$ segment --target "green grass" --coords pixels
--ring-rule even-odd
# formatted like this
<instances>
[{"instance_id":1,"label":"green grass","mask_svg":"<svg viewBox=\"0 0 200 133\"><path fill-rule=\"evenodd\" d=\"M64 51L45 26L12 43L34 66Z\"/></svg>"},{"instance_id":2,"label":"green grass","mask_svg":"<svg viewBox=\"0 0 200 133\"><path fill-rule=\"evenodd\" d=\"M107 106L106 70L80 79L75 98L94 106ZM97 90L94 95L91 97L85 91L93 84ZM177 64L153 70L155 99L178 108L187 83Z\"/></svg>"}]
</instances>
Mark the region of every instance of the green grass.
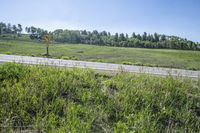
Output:
<instances>
[{"instance_id":1,"label":"green grass","mask_svg":"<svg viewBox=\"0 0 200 133\"><path fill-rule=\"evenodd\" d=\"M114 76L107 76L102 74L98 74L91 70L71 69L62 69L37 66L25 66L14 64L5 64L0 67L0 124L4 126L19 126L23 124L25 126L32 126L32 128L43 132L62 133L70 132L74 133L79 132L114 132L118 133L125 132L151 132L155 133L166 132L200 132L200 84L188 79L174 79L171 77L162 78L145 75L135 75L124 73L120 73ZM3 131L8 132L13 130L12 128L8 128Z\"/></svg>"},{"instance_id":2,"label":"green grass","mask_svg":"<svg viewBox=\"0 0 200 133\"><path fill-rule=\"evenodd\" d=\"M114 63L133 65L155 66L164 67L169 67L185 69L196 70L200 70L200 51L195 51L173 50L154 49L132 48L127 48L107 47L77 44L50 44L50 53L52 58L71 59L89 61L105 62ZM45 54L45 45L40 43L29 42L21 41L10 41L0 40L0 53L11 54L23 55L36 56L41 56Z\"/></svg>"}]
</instances>

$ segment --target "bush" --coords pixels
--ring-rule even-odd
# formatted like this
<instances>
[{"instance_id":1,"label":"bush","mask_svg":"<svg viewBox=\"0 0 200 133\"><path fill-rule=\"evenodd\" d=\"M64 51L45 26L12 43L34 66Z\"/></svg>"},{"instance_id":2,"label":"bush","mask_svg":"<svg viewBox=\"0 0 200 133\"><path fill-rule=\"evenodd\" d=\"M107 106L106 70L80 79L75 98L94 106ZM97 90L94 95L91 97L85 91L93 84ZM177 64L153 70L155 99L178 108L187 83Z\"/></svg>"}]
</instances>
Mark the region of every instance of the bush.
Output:
<instances>
[{"instance_id":1,"label":"bush","mask_svg":"<svg viewBox=\"0 0 200 133\"><path fill-rule=\"evenodd\" d=\"M66 56L62 56L61 59L68 60L70 60L70 57Z\"/></svg>"},{"instance_id":2,"label":"bush","mask_svg":"<svg viewBox=\"0 0 200 133\"><path fill-rule=\"evenodd\" d=\"M61 59L68 60L79 60L79 58L74 56L69 56L71 57L66 56L62 56Z\"/></svg>"},{"instance_id":3,"label":"bush","mask_svg":"<svg viewBox=\"0 0 200 133\"><path fill-rule=\"evenodd\" d=\"M137 63L133 63L133 65L139 66L143 66L143 63L139 62L135 62Z\"/></svg>"},{"instance_id":4,"label":"bush","mask_svg":"<svg viewBox=\"0 0 200 133\"><path fill-rule=\"evenodd\" d=\"M127 65L133 65L135 63L129 62L122 62L122 64Z\"/></svg>"},{"instance_id":5,"label":"bush","mask_svg":"<svg viewBox=\"0 0 200 133\"><path fill-rule=\"evenodd\" d=\"M6 52L3 54L11 55L13 53L11 52Z\"/></svg>"}]
</instances>

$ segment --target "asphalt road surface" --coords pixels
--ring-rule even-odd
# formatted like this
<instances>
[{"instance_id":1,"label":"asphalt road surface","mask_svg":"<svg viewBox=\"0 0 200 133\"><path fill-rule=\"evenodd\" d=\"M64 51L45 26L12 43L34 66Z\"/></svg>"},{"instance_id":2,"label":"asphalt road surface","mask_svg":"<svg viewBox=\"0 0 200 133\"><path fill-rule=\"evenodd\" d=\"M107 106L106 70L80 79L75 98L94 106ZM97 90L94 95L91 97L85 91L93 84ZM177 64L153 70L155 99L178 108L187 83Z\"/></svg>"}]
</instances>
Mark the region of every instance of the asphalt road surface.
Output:
<instances>
[{"instance_id":1,"label":"asphalt road surface","mask_svg":"<svg viewBox=\"0 0 200 133\"><path fill-rule=\"evenodd\" d=\"M198 78L200 75L200 71L194 71L178 69L166 68L153 67L137 66L125 65L106 63L90 62L82 61L66 60L56 59L46 58L34 57L24 56L10 55L6 55L0 54L0 64L2 64L8 62L12 62L24 64L37 65L42 65L60 67L66 67L71 68L75 67L82 68L86 68L93 69L99 71L115 73L122 71L124 72L135 73L148 74L162 76L166 76L170 75L174 77L179 76L179 77L188 78L198 79Z\"/></svg>"}]
</instances>

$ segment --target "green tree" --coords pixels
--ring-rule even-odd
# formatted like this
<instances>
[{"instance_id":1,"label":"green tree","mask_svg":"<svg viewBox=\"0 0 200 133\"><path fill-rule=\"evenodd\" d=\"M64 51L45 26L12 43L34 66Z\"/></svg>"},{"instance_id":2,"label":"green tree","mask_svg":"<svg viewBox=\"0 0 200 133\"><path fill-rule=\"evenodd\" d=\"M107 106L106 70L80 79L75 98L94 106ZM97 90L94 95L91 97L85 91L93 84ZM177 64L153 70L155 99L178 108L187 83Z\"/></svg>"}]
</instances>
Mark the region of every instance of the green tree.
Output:
<instances>
[{"instance_id":1,"label":"green tree","mask_svg":"<svg viewBox=\"0 0 200 133\"><path fill-rule=\"evenodd\" d=\"M154 41L157 42L159 41L159 35L156 33L154 33Z\"/></svg>"},{"instance_id":2,"label":"green tree","mask_svg":"<svg viewBox=\"0 0 200 133\"><path fill-rule=\"evenodd\" d=\"M2 22L0 22L0 35L5 33L6 29L6 24Z\"/></svg>"},{"instance_id":3,"label":"green tree","mask_svg":"<svg viewBox=\"0 0 200 133\"><path fill-rule=\"evenodd\" d=\"M100 33L102 34L100 35L104 36L108 36L108 33L105 31L104 31Z\"/></svg>"},{"instance_id":4,"label":"green tree","mask_svg":"<svg viewBox=\"0 0 200 133\"><path fill-rule=\"evenodd\" d=\"M142 36L142 40L145 41L147 40L147 33L145 31Z\"/></svg>"},{"instance_id":5,"label":"green tree","mask_svg":"<svg viewBox=\"0 0 200 133\"><path fill-rule=\"evenodd\" d=\"M11 34L12 32L12 27L10 23L7 24L6 32L4 33Z\"/></svg>"},{"instance_id":6,"label":"green tree","mask_svg":"<svg viewBox=\"0 0 200 133\"><path fill-rule=\"evenodd\" d=\"M118 33L115 33L114 37L114 41L117 42L118 42L119 37Z\"/></svg>"},{"instance_id":7,"label":"green tree","mask_svg":"<svg viewBox=\"0 0 200 133\"><path fill-rule=\"evenodd\" d=\"M142 40L142 38L140 34L138 34L137 37L138 40Z\"/></svg>"},{"instance_id":8,"label":"green tree","mask_svg":"<svg viewBox=\"0 0 200 133\"><path fill-rule=\"evenodd\" d=\"M132 34L132 38L136 38L137 37L134 31Z\"/></svg>"},{"instance_id":9,"label":"green tree","mask_svg":"<svg viewBox=\"0 0 200 133\"><path fill-rule=\"evenodd\" d=\"M127 41L129 38L128 34L127 35L127 32L125 36Z\"/></svg>"},{"instance_id":10,"label":"green tree","mask_svg":"<svg viewBox=\"0 0 200 133\"><path fill-rule=\"evenodd\" d=\"M119 41L125 41L126 40L124 34L122 32L119 36Z\"/></svg>"},{"instance_id":11,"label":"green tree","mask_svg":"<svg viewBox=\"0 0 200 133\"><path fill-rule=\"evenodd\" d=\"M12 28L12 32L13 34L17 34L18 29L17 29L16 25L13 25Z\"/></svg>"},{"instance_id":12,"label":"green tree","mask_svg":"<svg viewBox=\"0 0 200 133\"><path fill-rule=\"evenodd\" d=\"M22 31L23 31L22 26L21 24L18 24L17 31L19 35L20 35Z\"/></svg>"},{"instance_id":13,"label":"green tree","mask_svg":"<svg viewBox=\"0 0 200 133\"><path fill-rule=\"evenodd\" d=\"M82 30L84 31L81 31L82 36L83 35L87 35L87 31L86 30Z\"/></svg>"},{"instance_id":14,"label":"green tree","mask_svg":"<svg viewBox=\"0 0 200 133\"><path fill-rule=\"evenodd\" d=\"M25 31L28 33L30 33L31 29L30 31L30 27L25 27Z\"/></svg>"},{"instance_id":15,"label":"green tree","mask_svg":"<svg viewBox=\"0 0 200 133\"><path fill-rule=\"evenodd\" d=\"M166 36L165 35L161 35L161 41L165 41L166 40Z\"/></svg>"},{"instance_id":16,"label":"green tree","mask_svg":"<svg viewBox=\"0 0 200 133\"><path fill-rule=\"evenodd\" d=\"M30 29L31 34L35 34L37 30L38 29L33 26L31 26Z\"/></svg>"}]
</instances>

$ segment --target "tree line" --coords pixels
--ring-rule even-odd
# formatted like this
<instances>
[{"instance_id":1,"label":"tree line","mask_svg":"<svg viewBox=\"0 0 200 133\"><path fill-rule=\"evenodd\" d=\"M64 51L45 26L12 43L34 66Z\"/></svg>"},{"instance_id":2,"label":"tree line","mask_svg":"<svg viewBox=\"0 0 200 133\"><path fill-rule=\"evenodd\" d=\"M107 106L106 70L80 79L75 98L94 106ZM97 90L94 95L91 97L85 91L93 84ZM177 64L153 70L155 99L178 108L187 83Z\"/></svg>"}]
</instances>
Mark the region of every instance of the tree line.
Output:
<instances>
[{"instance_id":1,"label":"tree line","mask_svg":"<svg viewBox=\"0 0 200 133\"><path fill-rule=\"evenodd\" d=\"M7 23L0 22L0 35L5 34L18 34L16 35L20 36L22 31L23 31L22 25L21 24L13 25L9 24L11 23L5 24Z\"/></svg>"},{"instance_id":2,"label":"tree line","mask_svg":"<svg viewBox=\"0 0 200 133\"><path fill-rule=\"evenodd\" d=\"M75 30L77 31L71 30L64 30L60 29L52 32L53 37L56 42L67 43L77 43L88 44L104 46L128 47L147 48L164 48L175 49L194 50L198 50L200 49L199 44L192 41L175 36L170 36L158 34L157 33L151 34L147 34L145 31L142 35L134 33L130 36L128 34L120 33L116 33L113 35L109 34L111 33L105 31L99 32L96 30L92 31L92 32L84 30L83 31Z\"/></svg>"},{"instance_id":3,"label":"tree line","mask_svg":"<svg viewBox=\"0 0 200 133\"><path fill-rule=\"evenodd\" d=\"M194 42L180 37L174 36L170 36L162 34L155 33L153 34L149 34L145 32L142 34L136 34L134 31L130 37L128 34L120 33L111 34L111 33L106 31L102 31L100 32L96 30L92 31L80 30L71 30L65 29L67 30L59 29L52 31L54 32L49 32L46 30L32 26L30 27L25 27L25 32L29 34L31 40L32 39L43 39L44 35L47 33L50 35L52 40L56 42L63 43L83 44L87 44L105 46L127 47L148 48L162 48L173 49L194 50L200 50L200 45L198 42ZM16 25L6 24L2 22L0 24L0 34L18 34L20 35L23 29L21 24Z\"/></svg>"}]
</instances>

